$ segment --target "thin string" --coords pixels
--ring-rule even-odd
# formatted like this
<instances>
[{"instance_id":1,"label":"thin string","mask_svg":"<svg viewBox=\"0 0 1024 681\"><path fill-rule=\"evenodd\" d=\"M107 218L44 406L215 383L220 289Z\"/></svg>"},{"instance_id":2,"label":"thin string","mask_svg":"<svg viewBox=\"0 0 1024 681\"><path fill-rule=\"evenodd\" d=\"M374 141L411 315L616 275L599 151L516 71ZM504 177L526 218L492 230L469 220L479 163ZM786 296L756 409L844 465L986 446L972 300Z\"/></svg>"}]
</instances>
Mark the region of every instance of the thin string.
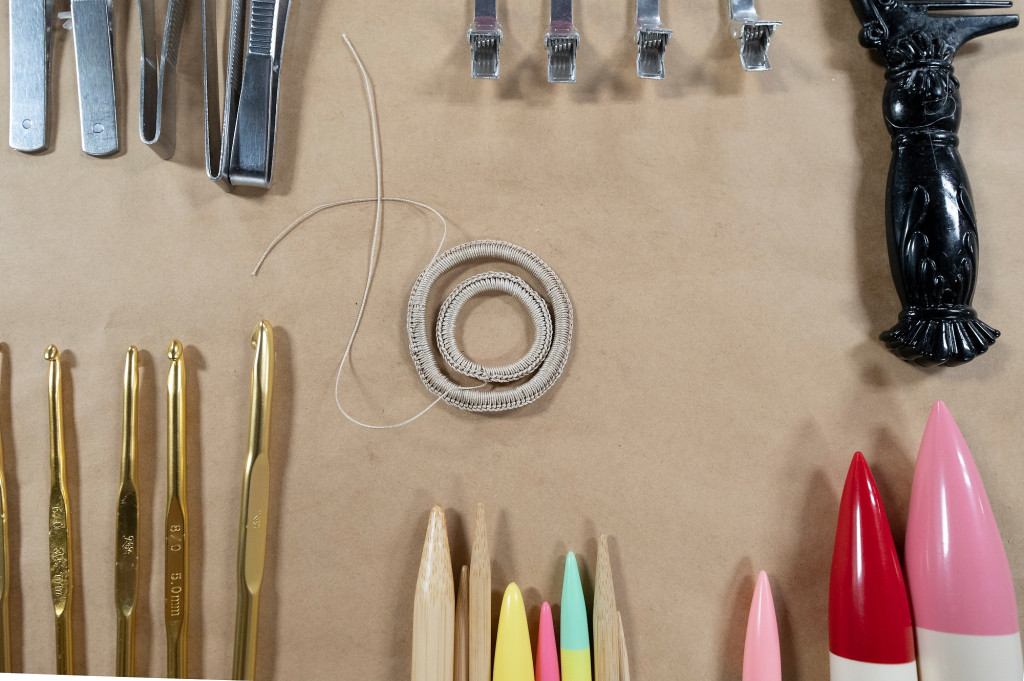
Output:
<instances>
[{"instance_id":1,"label":"thin string","mask_svg":"<svg viewBox=\"0 0 1024 681\"><path fill-rule=\"evenodd\" d=\"M348 359L363 317L376 267L382 220L383 201L387 201L414 205L430 211L441 220L443 229L441 239L430 261L435 261L442 250L447 233L447 222L442 214L430 206L417 201L401 198L383 196L383 187L380 137L375 100L368 74L357 52L347 35L343 34L343 38L359 69L363 81L370 114L376 173L376 197L353 199L325 203L312 208L290 224L268 246L257 263L251 274L256 276L272 250L293 230L310 218L325 210L350 204L376 202L376 211L367 276L359 310L336 374L334 394L337 407L348 420L357 425L370 429L392 429L404 426L419 418L441 401L440 396L414 416L396 424L367 424L351 416L341 404L339 392L343 368Z\"/></svg>"},{"instance_id":2,"label":"thin string","mask_svg":"<svg viewBox=\"0 0 1024 681\"><path fill-rule=\"evenodd\" d=\"M334 397L339 411L352 423L370 429L392 429L404 426L420 418L441 400L468 411L500 411L525 406L543 395L560 377L567 361L572 335L572 306L564 287L552 269L534 254L521 247L501 241L485 240L465 243L441 254L447 234L447 221L437 210L421 202L395 197L384 197L379 124L374 94L367 71L347 35L343 34L343 38L359 69L364 85L370 115L376 175L376 195L372 198L351 199L321 204L311 209L294 221L272 240L251 273L256 276L270 253L284 238L305 221L323 211L348 204L375 202L376 211L366 280L358 312L336 374ZM426 298L433 283L450 268L466 260L476 258L498 259L523 267L542 282L554 309L553 330L551 318L544 325L544 342L535 345L521 362L538 365L538 371L523 384L513 388L481 394L470 392L492 384L486 381L474 386L461 386L440 372L426 339L425 326ZM381 237L384 200L414 205L430 211L440 219L443 227L441 239L430 261L418 278L409 301L407 324L412 358L423 383L437 398L414 416L394 424L368 424L353 417L344 408L340 399L341 378L363 318L376 269ZM523 282L528 293L520 290L508 291L529 305L539 306L547 314L544 299ZM489 283L473 291L491 290L503 280L503 275L493 272L483 275ZM455 347L453 326L439 342ZM534 311L535 326L541 312Z\"/></svg>"}]
</instances>

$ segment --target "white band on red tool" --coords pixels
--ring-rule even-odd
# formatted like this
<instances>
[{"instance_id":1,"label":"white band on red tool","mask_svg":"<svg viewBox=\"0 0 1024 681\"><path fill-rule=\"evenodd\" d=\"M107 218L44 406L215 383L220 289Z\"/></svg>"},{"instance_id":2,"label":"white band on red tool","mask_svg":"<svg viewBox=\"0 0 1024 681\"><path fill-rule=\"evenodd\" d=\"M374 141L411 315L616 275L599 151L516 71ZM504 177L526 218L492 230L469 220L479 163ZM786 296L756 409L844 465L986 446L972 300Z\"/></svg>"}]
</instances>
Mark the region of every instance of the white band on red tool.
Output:
<instances>
[{"instance_id":1,"label":"white band on red tool","mask_svg":"<svg viewBox=\"0 0 1024 681\"><path fill-rule=\"evenodd\" d=\"M879 664L852 660L830 652L830 681L918 681L917 663L913 662L898 664Z\"/></svg>"}]
</instances>

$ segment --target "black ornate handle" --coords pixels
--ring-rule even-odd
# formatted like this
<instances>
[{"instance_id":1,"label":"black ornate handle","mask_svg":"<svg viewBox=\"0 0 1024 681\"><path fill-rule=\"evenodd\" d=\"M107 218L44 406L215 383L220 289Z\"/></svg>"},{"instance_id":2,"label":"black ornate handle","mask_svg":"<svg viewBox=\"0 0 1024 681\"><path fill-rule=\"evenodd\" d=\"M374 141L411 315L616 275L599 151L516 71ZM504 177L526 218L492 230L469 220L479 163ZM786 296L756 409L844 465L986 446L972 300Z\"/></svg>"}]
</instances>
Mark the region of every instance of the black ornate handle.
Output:
<instances>
[{"instance_id":1,"label":"black ornate handle","mask_svg":"<svg viewBox=\"0 0 1024 681\"><path fill-rule=\"evenodd\" d=\"M878 50L887 64L883 111L893 150L886 195L886 224L890 265L902 308L898 323L880 336L899 357L924 366L963 364L987 350L1000 333L980 320L971 305L978 273L978 236L968 177L957 148L961 109L958 80L953 75L952 60L960 46L971 38L1018 25L1017 15L932 15L930 11L955 8L1009 7L1010 2L923 2L912 0L852 0L862 24L861 44Z\"/></svg>"}]
</instances>

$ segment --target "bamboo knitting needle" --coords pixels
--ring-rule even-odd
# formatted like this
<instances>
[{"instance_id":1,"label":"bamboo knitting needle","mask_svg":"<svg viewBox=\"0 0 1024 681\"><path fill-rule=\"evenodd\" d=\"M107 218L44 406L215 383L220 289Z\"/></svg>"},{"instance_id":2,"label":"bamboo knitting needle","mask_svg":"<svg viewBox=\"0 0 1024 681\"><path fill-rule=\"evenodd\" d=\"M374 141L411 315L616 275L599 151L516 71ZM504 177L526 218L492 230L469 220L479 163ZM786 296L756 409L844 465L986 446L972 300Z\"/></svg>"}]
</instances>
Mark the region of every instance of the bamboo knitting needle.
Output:
<instances>
[{"instance_id":1,"label":"bamboo knitting needle","mask_svg":"<svg viewBox=\"0 0 1024 681\"><path fill-rule=\"evenodd\" d=\"M491 569L484 504L478 502L474 542L472 546L469 594L469 681L491 681Z\"/></svg>"},{"instance_id":2,"label":"bamboo knitting needle","mask_svg":"<svg viewBox=\"0 0 1024 681\"><path fill-rule=\"evenodd\" d=\"M617 612L608 546L607 535L601 534L599 540L593 615L595 674L595 681L620 681L619 651Z\"/></svg>"},{"instance_id":3,"label":"bamboo knitting needle","mask_svg":"<svg viewBox=\"0 0 1024 681\"><path fill-rule=\"evenodd\" d=\"M620 646L620 681L630 681L629 660L626 646L622 621L621 612L618 612L618 631Z\"/></svg>"},{"instance_id":4,"label":"bamboo knitting needle","mask_svg":"<svg viewBox=\"0 0 1024 681\"><path fill-rule=\"evenodd\" d=\"M233 679L253 680L255 673L259 601L265 562L270 489L269 451L270 437L270 415L274 368L274 350L273 331L270 323L263 319L253 330L251 342L255 351L251 382L250 421L247 459L243 482L238 551L238 589L233 670Z\"/></svg>"},{"instance_id":5,"label":"bamboo knitting needle","mask_svg":"<svg viewBox=\"0 0 1024 681\"><path fill-rule=\"evenodd\" d=\"M431 510L418 574L414 604L413 640L411 681L453 681L454 636L454 586L444 509L436 504Z\"/></svg>"},{"instance_id":6,"label":"bamboo knitting needle","mask_svg":"<svg viewBox=\"0 0 1024 681\"><path fill-rule=\"evenodd\" d=\"M3 469L3 461L2 442L0 442L0 553L3 553L0 557L0 582L0 673L7 673L11 672L9 629L9 608L8 604L10 581L8 546L8 525L6 491Z\"/></svg>"},{"instance_id":7,"label":"bamboo knitting needle","mask_svg":"<svg viewBox=\"0 0 1024 681\"><path fill-rule=\"evenodd\" d=\"M56 636L56 674L68 675L73 674L73 646L71 617L73 584L71 529L71 522L66 479L66 463L63 432L61 365L58 349L50 344L44 355L49 364L48 375L49 431L50 461L49 534L49 559L51 596L55 614Z\"/></svg>"},{"instance_id":8,"label":"bamboo knitting needle","mask_svg":"<svg viewBox=\"0 0 1024 681\"><path fill-rule=\"evenodd\" d=\"M186 380L182 343L174 339L167 350L171 362L167 385L168 398L167 409L167 506L165 526L165 625L167 637L167 677L172 678L187 678L188 576L188 536L186 494Z\"/></svg>"},{"instance_id":9,"label":"bamboo knitting needle","mask_svg":"<svg viewBox=\"0 0 1024 681\"><path fill-rule=\"evenodd\" d=\"M139 573L138 546L139 512L137 468L137 410L139 373L137 348L132 346L127 350L123 389L123 432L120 477L116 515L115 556L115 601L117 618L116 631L116 676L134 676L135 660L135 620Z\"/></svg>"},{"instance_id":10,"label":"bamboo knitting needle","mask_svg":"<svg viewBox=\"0 0 1024 681\"><path fill-rule=\"evenodd\" d=\"M455 645L454 674L454 681L468 681L469 675L469 641L469 568L463 564L461 569L456 600L454 644Z\"/></svg>"}]
</instances>

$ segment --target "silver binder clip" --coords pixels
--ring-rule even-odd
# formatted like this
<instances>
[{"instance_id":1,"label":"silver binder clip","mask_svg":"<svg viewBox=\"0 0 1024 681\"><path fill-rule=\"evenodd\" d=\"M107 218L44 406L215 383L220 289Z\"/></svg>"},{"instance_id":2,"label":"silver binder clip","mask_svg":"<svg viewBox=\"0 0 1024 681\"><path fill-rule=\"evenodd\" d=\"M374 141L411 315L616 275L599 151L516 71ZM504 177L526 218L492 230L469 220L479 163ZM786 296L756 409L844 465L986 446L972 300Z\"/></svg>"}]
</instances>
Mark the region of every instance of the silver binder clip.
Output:
<instances>
[{"instance_id":1,"label":"silver binder clip","mask_svg":"<svg viewBox=\"0 0 1024 681\"><path fill-rule=\"evenodd\" d=\"M48 145L47 130L52 49L53 0L9 0L10 59L10 93L9 146L24 153L45 150Z\"/></svg>"},{"instance_id":2,"label":"silver binder clip","mask_svg":"<svg viewBox=\"0 0 1024 681\"><path fill-rule=\"evenodd\" d=\"M668 41L673 32L663 27L660 19L659 0L637 0L636 7L636 34L635 39L638 47L637 62L637 74L639 78L656 79L665 79L664 54Z\"/></svg>"},{"instance_id":3,"label":"silver binder clip","mask_svg":"<svg viewBox=\"0 0 1024 681\"><path fill-rule=\"evenodd\" d=\"M573 24L572 7L572 0L551 0L551 15L549 31L545 37L545 44L548 55L548 81L554 83L574 83L576 79L576 61L580 38L579 34Z\"/></svg>"},{"instance_id":4,"label":"silver binder clip","mask_svg":"<svg viewBox=\"0 0 1024 681\"><path fill-rule=\"evenodd\" d=\"M204 79L204 116L207 173L209 177L227 190L240 185L268 188L272 180L282 57L290 0L231 0L223 116L220 131L216 128L217 86L218 81L214 0L202 0ZM173 155L175 146L175 89L176 66L187 0L169 0L159 62L156 55L152 0L138 0L143 50L141 78L140 135L165 160Z\"/></svg>"},{"instance_id":5,"label":"silver binder clip","mask_svg":"<svg viewBox=\"0 0 1024 681\"><path fill-rule=\"evenodd\" d=\"M500 64L499 57L502 34L496 14L496 0L476 0L474 20L468 31L467 37L471 48L472 60L472 77L480 79L495 79L499 77L500 71Z\"/></svg>"},{"instance_id":6,"label":"silver binder clip","mask_svg":"<svg viewBox=\"0 0 1024 681\"><path fill-rule=\"evenodd\" d=\"M63 27L72 31L75 49L83 152L90 155L102 156L114 153L119 149L113 64L113 0L71 0L69 12L60 12L57 17L66 21Z\"/></svg>"},{"instance_id":7,"label":"silver binder clip","mask_svg":"<svg viewBox=\"0 0 1024 681\"><path fill-rule=\"evenodd\" d=\"M767 53L770 43L770 39L776 28L782 22L761 20L757 14L752 0L729 0L730 29L732 36L739 42L741 62L745 71L760 71L772 69Z\"/></svg>"}]
</instances>

